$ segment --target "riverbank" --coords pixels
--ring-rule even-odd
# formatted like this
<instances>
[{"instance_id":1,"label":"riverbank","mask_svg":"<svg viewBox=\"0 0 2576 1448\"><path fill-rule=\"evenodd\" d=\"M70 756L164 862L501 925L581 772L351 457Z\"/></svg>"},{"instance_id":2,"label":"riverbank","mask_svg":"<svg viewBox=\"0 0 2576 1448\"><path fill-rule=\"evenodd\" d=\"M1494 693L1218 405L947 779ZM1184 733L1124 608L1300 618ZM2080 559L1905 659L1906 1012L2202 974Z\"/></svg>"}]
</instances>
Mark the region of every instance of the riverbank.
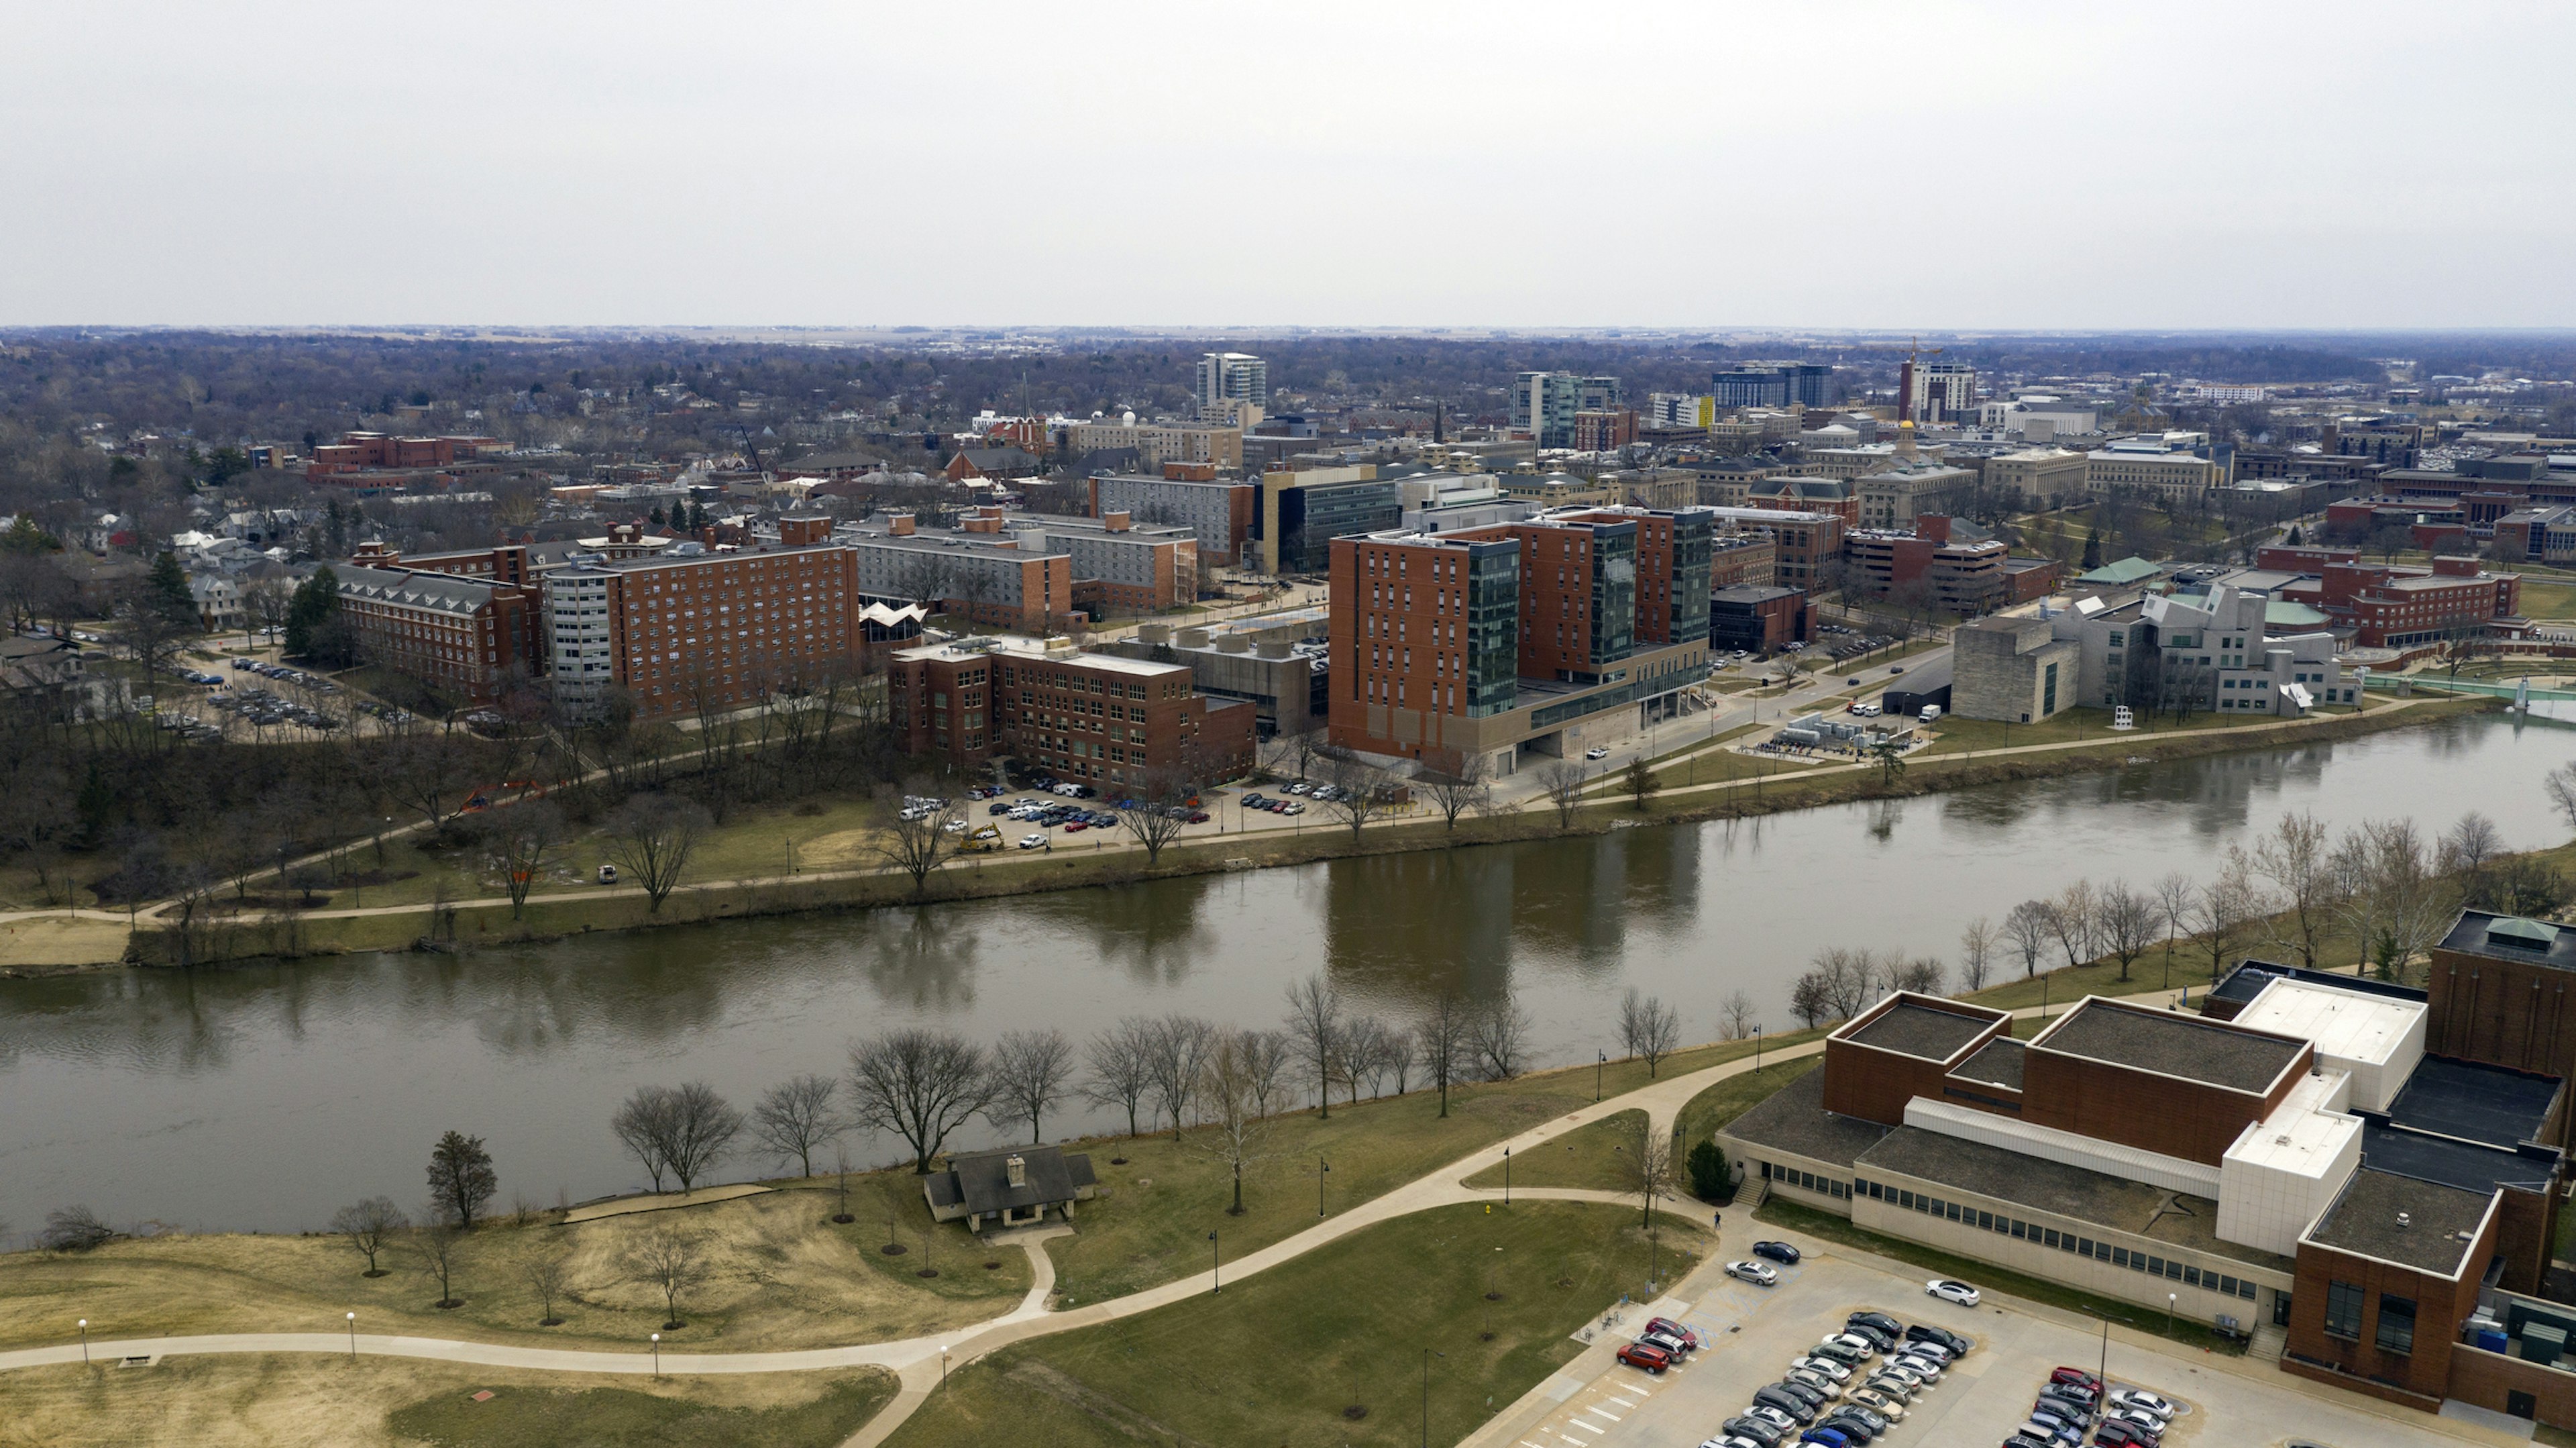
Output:
<instances>
[{"instance_id":1,"label":"riverbank","mask_svg":"<svg viewBox=\"0 0 2576 1448\"><path fill-rule=\"evenodd\" d=\"M267 916L200 928L186 959L286 958L412 948L455 950L718 920L975 900L1386 855L1594 834L1618 828L1744 818L1878 799L1899 799L1991 784L2098 772L2203 756L2355 738L2499 709L2498 699L2419 698L2380 701L2360 713L2185 731L2125 734L1952 754L1919 754L1893 777L1876 764L1820 764L1792 776L1746 777L1658 791L1641 808L1626 798L1586 803L1565 820L1543 802L1508 813L1462 816L1453 829L1435 816L1381 821L1358 833L1326 819L1299 831L1223 835L1168 847L1153 867L1133 843L1025 855L964 857L931 876L919 890L899 871L858 870L752 877L683 885L655 912L637 892L534 896L515 921L504 898ZM117 958L75 961L56 958L0 963L0 979L124 965L171 965L184 957L175 930L145 928L124 944Z\"/></svg>"}]
</instances>

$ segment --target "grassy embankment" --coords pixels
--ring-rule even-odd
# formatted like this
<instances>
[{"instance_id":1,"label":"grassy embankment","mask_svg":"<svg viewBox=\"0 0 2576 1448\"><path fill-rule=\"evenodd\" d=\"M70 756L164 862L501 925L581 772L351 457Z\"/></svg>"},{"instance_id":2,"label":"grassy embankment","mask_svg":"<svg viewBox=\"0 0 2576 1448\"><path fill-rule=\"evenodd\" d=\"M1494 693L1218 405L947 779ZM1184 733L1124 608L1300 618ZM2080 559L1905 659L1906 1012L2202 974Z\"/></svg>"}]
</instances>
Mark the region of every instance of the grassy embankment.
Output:
<instances>
[{"instance_id":1,"label":"grassy embankment","mask_svg":"<svg viewBox=\"0 0 2576 1448\"><path fill-rule=\"evenodd\" d=\"M2493 699L2419 700L2403 710L2378 704L2364 713L2299 721L2110 735L2100 744L2004 756L1918 755L1891 785L1875 770L1810 771L1739 787L1657 795L1640 811L1623 796L1605 797L1579 810L1571 831L1561 830L1552 808L1461 819L1454 830L1424 815L1372 826L1359 840L1327 820L1300 831L1185 836L1151 872L1119 831L1038 856L1013 851L952 861L916 896L908 876L878 872L831 879L782 876L785 836L844 838L856 823L803 836L805 821L785 812L741 811L711 842L686 884L657 913L635 892L600 891L532 898L523 920L513 922L505 905L456 910L453 938L468 944L786 912L988 897L1206 872L1595 832L1638 820L1663 823L1749 815L2118 767L2133 759L2155 760L2348 737L2498 707ZM383 915L303 917L245 923L234 953L306 953L403 947L431 932L428 908ZM142 945L149 960L172 955L168 940L147 937ZM750 869L749 877L720 877L725 868ZM799 865L813 866L799 843Z\"/></svg>"},{"instance_id":2,"label":"grassy embankment","mask_svg":"<svg viewBox=\"0 0 2576 1448\"><path fill-rule=\"evenodd\" d=\"M1625 1208L1581 1203L1530 1202L1488 1212L1480 1206L1445 1207L1374 1226L1235 1285L1123 1322L1032 1340L960 1369L889 1441L900 1448L978 1448L1004 1438L1062 1448L1127 1448L1137 1442L1287 1445L1292 1448L1395 1448L1420 1441L1455 1442L1582 1350L1572 1335L1624 1295L1645 1295L1650 1261L1647 1239ZM1709 1248L1707 1235L1667 1217L1657 1224L1660 1270L1669 1283Z\"/></svg>"},{"instance_id":3,"label":"grassy embankment","mask_svg":"<svg viewBox=\"0 0 2576 1448\"><path fill-rule=\"evenodd\" d=\"M277 1445L329 1445L334 1448L644 1448L723 1444L730 1448L832 1448L872 1417L894 1395L894 1375L880 1369L668 1379L483 1368L420 1360L279 1354L174 1357L145 1368L62 1366L0 1374L0 1448L49 1448L68 1443L185 1443L194 1448L273 1448Z\"/></svg>"},{"instance_id":4,"label":"grassy embankment","mask_svg":"<svg viewBox=\"0 0 2576 1448\"><path fill-rule=\"evenodd\" d=\"M62 1342L73 1319L86 1317L96 1337L339 1330L352 1309L366 1332L632 1351L665 1321L661 1296L620 1259L636 1241L665 1226L705 1234L710 1279L681 1302L684 1327L662 1333L665 1344L681 1351L778 1349L898 1337L974 1323L1008 1311L1028 1289L1032 1276L1023 1251L985 1249L958 1224L930 1225L914 1177L892 1171L852 1177L852 1225L829 1224L837 1200L829 1190L792 1190L663 1212L637 1213L560 1226L551 1210L481 1226L468 1238L452 1280L461 1308L437 1309L438 1290L408 1243L397 1241L379 1255L387 1276L366 1278L364 1259L336 1235L172 1234L117 1242L78 1256L26 1252L0 1256L0 1346ZM528 1265L560 1253L570 1286L555 1306L561 1325L541 1327L542 1307L525 1279ZM883 1255L889 1222L899 1223L904 1255ZM940 1276L915 1275L927 1259Z\"/></svg>"}]
</instances>

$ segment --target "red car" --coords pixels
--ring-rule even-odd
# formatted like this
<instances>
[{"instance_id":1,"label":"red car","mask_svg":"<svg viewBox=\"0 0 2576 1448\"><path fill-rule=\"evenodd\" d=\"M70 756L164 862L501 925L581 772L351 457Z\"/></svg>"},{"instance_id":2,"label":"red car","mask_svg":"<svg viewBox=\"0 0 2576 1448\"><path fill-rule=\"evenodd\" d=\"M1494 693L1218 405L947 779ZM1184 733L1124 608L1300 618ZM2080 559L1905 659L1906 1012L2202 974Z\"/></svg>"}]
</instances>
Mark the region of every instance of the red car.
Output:
<instances>
[{"instance_id":1,"label":"red car","mask_svg":"<svg viewBox=\"0 0 2576 1448\"><path fill-rule=\"evenodd\" d=\"M1658 1317L1650 1320L1646 1325L1645 1331L1663 1333L1680 1341L1689 1349L1694 1351L1702 1346L1701 1340L1695 1332L1667 1318Z\"/></svg>"},{"instance_id":2,"label":"red car","mask_svg":"<svg viewBox=\"0 0 2576 1448\"><path fill-rule=\"evenodd\" d=\"M1659 1375L1672 1365L1672 1356L1663 1349L1650 1344L1633 1342L1619 1349L1617 1358L1620 1363L1639 1367Z\"/></svg>"},{"instance_id":3,"label":"red car","mask_svg":"<svg viewBox=\"0 0 2576 1448\"><path fill-rule=\"evenodd\" d=\"M2075 1387L2098 1399L2102 1389L2101 1380L2092 1372L2069 1366L2059 1366L2054 1369L2049 1380L2053 1383Z\"/></svg>"},{"instance_id":4,"label":"red car","mask_svg":"<svg viewBox=\"0 0 2576 1448\"><path fill-rule=\"evenodd\" d=\"M1067 822L1064 827L1066 833L1080 832L1089 828L1088 822L1081 820L1073 820Z\"/></svg>"}]
</instances>

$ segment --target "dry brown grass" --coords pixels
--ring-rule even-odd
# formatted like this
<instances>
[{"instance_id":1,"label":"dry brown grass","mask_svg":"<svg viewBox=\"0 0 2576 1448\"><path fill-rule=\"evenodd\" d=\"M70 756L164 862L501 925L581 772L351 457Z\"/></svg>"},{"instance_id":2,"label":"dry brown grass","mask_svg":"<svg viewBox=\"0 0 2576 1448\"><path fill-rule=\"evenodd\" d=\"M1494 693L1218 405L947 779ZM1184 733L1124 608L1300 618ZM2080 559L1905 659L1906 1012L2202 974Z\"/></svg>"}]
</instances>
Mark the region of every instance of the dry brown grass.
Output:
<instances>
[{"instance_id":1,"label":"dry brown grass","mask_svg":"<svg viewBox=\"0 0 2576 1448\"><path fill-rule=\"evenodd\" d=\"M169 1357L157 1366L138 1368L63 1366L0 1374L0 1448L47 1448L66 1443L187 1444L194 1448L275 1448L279 1445L331 1445L335 1448L410 1448L424 1440L397 1435L386 1422L393 1409L439 1395L492 1390L502 1408L517 1390L562 1392L606 1388L719 1407L771 1409L809 1404L839 1383L875 1379L890 1394L891 1376L870 1368L831 1373L736 1375L687 1379L502 1370L416 1360L295 1355Z\"/></svg>"},{"instance_id":2,"label":"dry brown grass","mask_svg":"<svg viewBox=\"0 0 2576 1448\"><path fill-rule=\"evenodd\" d=\"M931 1254L942 1275L919 1279L926 1212L908 1173L853 1177L853 1225L831 1225L832 1194L798 1189L697 1207L556 1226L547 1212L525 1227L502 1222L473 1233L454 1284L462 1307L436 1309L437 1288L400 1244L382 1255L386 1277L362 1277L363 1260L337 1236L173 1235L116 1243L80 1257L27 1253L0 1258L0 1345L28 1345L69 1340L75 1318L89 1318L94 1339L250 1331L339 1331L353 1309L364 1332L631 1349L664 1322L661 1297L619 1261L626 1248L645 1233L669 1227L705 1232L713 1275L682 1303L685 1327L664 1333L664 1341L683 1350L756 1350L833 1345L929 1333L994 1317L1014 1307L1032 1280L1020 1249L986 1250L954 1223L935 1229ZM526 1263L558 1250L568 1255L573 1291L555 1305L562 1325L542 1328L540 1303L522 1278ZM901 1223L908 1252L891 1258L879 1252L888 1219Z\"/></svg>"}]
</instances>

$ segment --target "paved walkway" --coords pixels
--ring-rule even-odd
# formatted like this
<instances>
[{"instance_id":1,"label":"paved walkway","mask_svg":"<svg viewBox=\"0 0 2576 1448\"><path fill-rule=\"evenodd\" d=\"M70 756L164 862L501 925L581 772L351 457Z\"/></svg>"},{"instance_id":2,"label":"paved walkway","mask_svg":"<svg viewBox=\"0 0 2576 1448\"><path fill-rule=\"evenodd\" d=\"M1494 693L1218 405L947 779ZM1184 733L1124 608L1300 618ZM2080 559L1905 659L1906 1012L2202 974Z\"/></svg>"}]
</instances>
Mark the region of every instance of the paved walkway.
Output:
<instances>
[{"instance_id":1,"label":"paved walkway","mask_svg":"<svg viewBox=\"0 0 2576 1448\"><path fill-rule=\"evenodd\" d=\"M924 1404L949 1370L1013 1343L1115 1321L1177 1303L1213 1290L1213 1277L1195 1274L1115 1299L1061 1311L1048 1311L1057 1273L1042 1243L1067 1228L995 1235L1029 1254L1033 1285L1016 1309L998 1318L937 1335L825 1348L760 1352L660 1354L657 1368L663 1375L793 1372L876 1365L897 1372L900 1391L844 1448L874 1448ZM1643 1109L1652 1129L1668 1135L1686 1103L1712 1085L1756 1069L1756 1058L1748 1057L1667 1078L1584 1107L1477 1150L1303 1231L1221 1265L1225 1280L1240 1281L1379 1223L1437 1207L1503 1199L1502 1189L1468 1187L1464 1180L1501 1164L1506 1149L1519 1154L1563 1133L1620 1112ZM326 1333L216 1334L182 1337L98 1340L86 1349L97 1361L132 1356L298 1352L371 1354L525 1369L604 1373L654 1373L658 1362L650 1352L575 1350L358 1332L355 1336ZM84 1348L77 1342L0 1353L0 1371L83 1361ZM1515 1188L1512 1197L1634 1204L1634 1198L1613 1192L1563 1188ZM1814 1041L1762 1052L1760 1064L1815 1055L1824 1045ZM2065 1005L2014 1010L2017 1019L2064 1012ZM2177 998L2177 990L2125 998L2152 1005ZM1696 1222L1695 1204L1657 1207ZM1714 1256L1689 1280L1697 1281L1715 1261Z\"/></svg>"},{"instance_id":2,"label":"paved walkway","mask_svg":"<svg viewBox=\"0 0 2576 1448\"><path fill-rule=\"evenodd\" d=\"M610 1217L698 1206L772 1192L773 1188L757 1183L736 1183L676 1193L649 1194L614 1198L569 1209L561 1221L563 1226Z\"/></svg>"}]
</instances>

